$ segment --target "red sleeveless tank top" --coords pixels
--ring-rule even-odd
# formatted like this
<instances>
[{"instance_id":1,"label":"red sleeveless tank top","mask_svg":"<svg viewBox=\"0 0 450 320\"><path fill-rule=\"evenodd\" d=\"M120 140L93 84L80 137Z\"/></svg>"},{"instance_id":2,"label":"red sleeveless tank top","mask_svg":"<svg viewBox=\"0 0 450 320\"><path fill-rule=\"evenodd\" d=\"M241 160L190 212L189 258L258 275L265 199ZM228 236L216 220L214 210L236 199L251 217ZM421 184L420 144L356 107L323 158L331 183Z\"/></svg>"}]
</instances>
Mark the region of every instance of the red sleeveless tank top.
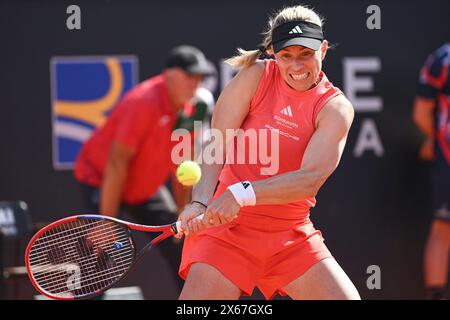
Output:
<instances>
[{"instance_id":1,"label":"red sleeveless tank top","mask_svg":"<svg viewBox=\"0 0 450 320\"><path fill-rule=\"evenodd\" d=\"M330 99L342 93L340 89L334 87L323 72L320 73L320 82L313 88L303 92L298 91L290 87L282 78L275 60L265 60L265 69L256 92L251 101L249 112L241 127L248 137L252 136L248 132L253 131L253 138L251 143L239 144L235 143L233 150L234 157L229 156L219 178L220 183L215 196L216 197L226 190L227 186L243 180L255 181L267 178L290 171L299 170L305 150L315 130L315 121L318 113ZM248 206L241 209L239 215L262 215L285 219L305 220L309 217L310 208L315 206L317 200L313 197L286 204ZM271 148L271 143L277 139L271 139L271 132L275 134L274 129L278 129L278 147ZM268 157L261 157L260 153L267 154ZM242 157L245 153L245 163L242 163ZM241 161L239 161L239 152L241 152ZM278 162L275 158L278 153Z\"/></svg>"}]
</instances>

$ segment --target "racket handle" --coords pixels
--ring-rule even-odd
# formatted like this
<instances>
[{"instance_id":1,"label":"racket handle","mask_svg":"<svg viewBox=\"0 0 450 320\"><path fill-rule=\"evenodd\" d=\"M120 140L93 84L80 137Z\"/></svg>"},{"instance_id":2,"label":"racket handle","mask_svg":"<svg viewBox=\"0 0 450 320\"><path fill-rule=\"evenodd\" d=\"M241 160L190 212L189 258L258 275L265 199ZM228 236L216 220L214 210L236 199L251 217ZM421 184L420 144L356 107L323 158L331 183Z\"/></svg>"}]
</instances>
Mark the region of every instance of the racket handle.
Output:
<instances>
[{"instance_id":1,"label":"racket handle","mask_svg":"<svg viewBox=\"0 0 450 320\"><path fill-rule=\"evenodd\" d=\"M177 233L182 232L181 225L181 221L177 221L176 224ZM204 214L202 214L194 218L196 220L202 220L204 216Z\"/></svg>"}]
</instances>

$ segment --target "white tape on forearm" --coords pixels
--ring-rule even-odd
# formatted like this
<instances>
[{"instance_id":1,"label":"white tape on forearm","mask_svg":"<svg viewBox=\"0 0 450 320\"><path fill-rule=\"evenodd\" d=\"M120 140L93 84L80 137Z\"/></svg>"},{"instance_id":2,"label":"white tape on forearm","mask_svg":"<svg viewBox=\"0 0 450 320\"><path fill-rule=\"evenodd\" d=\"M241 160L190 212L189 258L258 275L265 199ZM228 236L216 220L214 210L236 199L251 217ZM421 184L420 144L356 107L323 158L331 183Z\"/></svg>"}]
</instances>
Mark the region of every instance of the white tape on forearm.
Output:
<instances>
[{"instance_id":1,"label":"white tape on forearm","mask_svg":"<svg viewBox=\"0 0 450 320\"><path fill-rule=\"evenodd\" d=\"M254 206L256 203L256 196L252 186L250 182L248 181L241 181L241 182L228 186L228 190L232 193L234 197L241 207L244 206Z\"/></svg>"}]
</instances>

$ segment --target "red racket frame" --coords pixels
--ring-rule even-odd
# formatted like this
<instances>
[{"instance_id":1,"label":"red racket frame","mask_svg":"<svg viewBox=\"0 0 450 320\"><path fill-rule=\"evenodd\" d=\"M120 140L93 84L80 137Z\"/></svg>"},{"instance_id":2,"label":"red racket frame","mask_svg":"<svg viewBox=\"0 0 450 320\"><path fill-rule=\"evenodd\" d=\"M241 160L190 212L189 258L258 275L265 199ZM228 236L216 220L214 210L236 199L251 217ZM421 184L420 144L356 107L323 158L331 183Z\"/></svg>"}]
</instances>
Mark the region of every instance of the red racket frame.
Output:
<instances>
[{"instance_id":1,"label":"red racket frame","mask_svg":"<svg viewBox=\"0 0 450 320\"><path fill-rule=\"evenodd\" d=\"M165 239L179 232L180 232L180 222L176 222L168 225L156 226L149 226L132 223L120 220L115 218L99 215L75 215L54 222L46 226L37 232L31 239L25 251L25 261L27 272L31 282L38 292L48 297L59 300L76 300L90 298L98 295L122 281L126 275L127 275L150 248ZM60 225L82 219L109 220L124 225L130 229L145 232L161 232L161 234L155 238L140 250L139 254L136 255L134 260L126 272L119 278L108 286L96 292L85 295L87 296L69 297L57 297L41 288L35 279L31 271L30 260L30 250L37 239L46 232Z\"/></svg>"}]
</instances>

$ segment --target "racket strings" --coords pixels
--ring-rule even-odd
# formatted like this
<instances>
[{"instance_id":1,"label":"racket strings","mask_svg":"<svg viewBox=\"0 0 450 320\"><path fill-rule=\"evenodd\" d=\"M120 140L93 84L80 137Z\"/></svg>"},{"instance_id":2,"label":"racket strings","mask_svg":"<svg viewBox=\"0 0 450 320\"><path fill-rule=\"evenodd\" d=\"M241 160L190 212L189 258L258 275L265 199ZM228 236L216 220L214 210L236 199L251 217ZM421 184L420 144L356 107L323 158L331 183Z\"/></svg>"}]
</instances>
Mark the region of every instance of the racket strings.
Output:
<instances>
[{"instance_id":1,"label":"racket strings","mask_svg":"<svg viewBox=\"0 0 450 320\"><path fill-rule=\"evenodd\" d=\"M62 240L70 238L73 236L73 233L82 230L86 230L86 228L89 228L91 234L95 236L95 230L100 231L104 233L105 229L105 225L106 221L100 221L96 220L92 223L85 223L84 225L71 227L71 234L68 233L64 236L55 238L54 231L57 227L62 231L60 228L66 228L71 225L71 222L67 223L61 227L59 226L46 232L36 240L36 244L37 243L45 244L46 246L50 246L55 243L60 243Z\"/></svg>"},{"instance_id":2,"label":"racket strings","mask_svg":"<svg viewBox=\"0 0 450 320\"><path fill-rule=\"evenodd\" d=\"M64 240L73 239L73 235L69 236L63 237L50 241L44 241L40 238L36 240L35 245L37 246L41 245L40 250L46 250L53 249L57 248L57 250L62 251L66 249L73 249L72 243L64 244ZM104 228L98 227L91 227L89 232L90 240L98 241L99 242L104 241L107 235L112 237L116 235L116 230L111 228L109 231ZM36 253L30 252L30 260L34 260L40 257L40 252ZM85 235L83 235L79 237L76 239L81 242L85 240ZM86 249L88 248L81 247L81 249ZM59 244L56 247L55 244ZM86 254L89 251L85 251ZM79 244L82 245L82 243Z\"/></svg>"},{"instance_id":3,"label":"racket strings","mask_svg":"<svg viewBox=\"0 0 450 320\"><path fill-rule=\"evenodd\" d=\"M37 284L45 291L56 297L75 296L85 296L99 291L117 281L128 269L133 262L135 253L133 244L127 228L113 221L90 219L77 219L55 227L47 231L32 244L30 251L30 269Z\"/></svg>"},{"instance_id":4,"label":"racket strings","mask_svg":"<svg viewBox=\"0 0 450 320\"><path fill-rule=\"evenodd\" d=\"M61 264L43 264L45 265L39 264L33 264L31 268L33 273L34 274L51 272L56 270L63 271L74 264L66 263ZM98 263L98 257L92 254L91 256L82 261L84 262L83 269L89 272L94 272L96 267ZM119 258L123 262L130 257L128 252L121 254L116 254L114 257L116 261ZM77 257L77 253L73 250L67 255L68 260L74 261ZM103 251L111 254L112 249ZM35 276L35 279L42 279L42 276ZM128 239L123 238L122 241L126 241Z\"/></svg>"},{"instance_id":5,"label":"racket strings","mask_svg":"<svg viewBox=\"0 0 450 320\"><path fill-rule=\"evenodd\" d=\"M61 237L55 240L49 245L50 241L45 242L41 241L43 238L38 238L33 246L36 250L30 252L30 262L37 262L42 259L42 252L47 250L48 258L53 261L57 262L58 258L63 255L67 255L69 259L80 253L86 256L91 256L92 250L92 244L90 244L88 249L85 247L89 244L82 241L86 241L86 234L82 234L75 239L78 241L77 246L74 246L72 241L64 241L69 238L74 239L73 235L69 237ZM102 230L98 230L95 232L91 231L98 228L92 228L89 232L90 239L101 241L103 239L95 237L98 235L102 236L111 235L115 234L115 230L111 230L107 232ZM74 230L70 230L72 234ZM102 233L97 231L104 231ZM122 239L126 239L123 236Z\"/></svg>"}]
</instances>

